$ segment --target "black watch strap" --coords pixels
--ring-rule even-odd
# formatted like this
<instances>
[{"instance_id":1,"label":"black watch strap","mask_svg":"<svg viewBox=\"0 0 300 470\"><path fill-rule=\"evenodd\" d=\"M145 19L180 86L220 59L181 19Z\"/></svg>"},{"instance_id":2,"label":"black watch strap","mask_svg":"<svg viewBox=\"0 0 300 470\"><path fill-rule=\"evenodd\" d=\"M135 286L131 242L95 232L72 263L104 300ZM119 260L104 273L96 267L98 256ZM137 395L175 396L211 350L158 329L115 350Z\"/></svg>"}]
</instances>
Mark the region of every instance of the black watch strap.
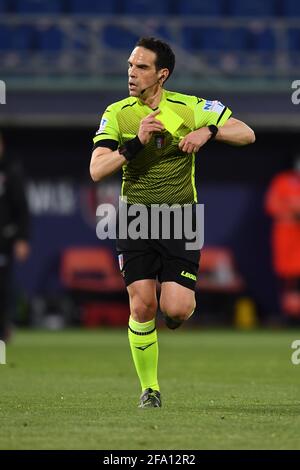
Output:
<instances>
[{"instance_id":1,"label":"black watch strap","mask_svg":"<svg viewBox=\"0 0 300 470\"><path fill-rule=\"evenodd\" d=\"M144 146L140 141L139 137L137 136L134 138L126 142L122 145L118 147L118 149L119 153L125 157L127 161L130 161L135 158L140 151L144 148Z\"/></svg>"},{"instance_id":2,"label":"black watch strap","mask_svg":"<svg viewBox=\"0 0 300 470\"><path fill-rule=\"evenodd\" d=\"M212 125L207 126L211 133L211 137L207 140L211 140L214 139L218 132L218 127L212 124Z\"/></svg>"}]
</instances>

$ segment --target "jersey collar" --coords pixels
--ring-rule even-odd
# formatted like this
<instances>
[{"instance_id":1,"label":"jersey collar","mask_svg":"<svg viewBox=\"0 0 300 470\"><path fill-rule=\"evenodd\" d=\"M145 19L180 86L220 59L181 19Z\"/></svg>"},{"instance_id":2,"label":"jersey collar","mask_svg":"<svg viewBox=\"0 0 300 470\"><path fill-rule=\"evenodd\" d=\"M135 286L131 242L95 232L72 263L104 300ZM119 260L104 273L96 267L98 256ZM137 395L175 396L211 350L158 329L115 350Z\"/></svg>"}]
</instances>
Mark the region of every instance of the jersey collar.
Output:
<instances>
[{"instance_id":1,"label":"jersey collar","mask_svg":"<svg viewBox=\"0 0 300 470\"><path fill-rule=\"evenodd\" d=\"M167 94L167 90L163 89L162 92L161 99L157 108L153 109L148 106L149 105L144 104L140 98L137 98L137 101L139 105L144 107L148 109L152 112L154 111L164 103L166 102Z\"/></svg>"}]
</instances>

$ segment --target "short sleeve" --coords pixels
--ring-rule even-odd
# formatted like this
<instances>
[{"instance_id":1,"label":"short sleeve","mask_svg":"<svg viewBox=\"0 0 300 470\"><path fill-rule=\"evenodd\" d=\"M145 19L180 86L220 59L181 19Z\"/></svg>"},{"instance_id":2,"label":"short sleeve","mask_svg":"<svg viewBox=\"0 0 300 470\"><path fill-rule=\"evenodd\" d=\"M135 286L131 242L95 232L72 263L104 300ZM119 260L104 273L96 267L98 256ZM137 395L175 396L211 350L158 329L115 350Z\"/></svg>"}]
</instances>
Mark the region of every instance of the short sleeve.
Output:
<instances>
[{"instance_id":1,"label":"short sleeve","mask_svg":"<svg viewBox=\"0 0 300 470\"><path fill-rule=\"evenodd\" d=\"M196 129L210 125L215 125L219 127L223 126L230 117L232 115L232 111L226 106L219 101L215 100L213 101L204 99L200 100L198 98L198 102L195 107L195 121Z\"/></svg>"},{"instance_id":2,"label":"short sleeve","mask_svg":"<svg viewBox=\"0 0 300 470\"><path fill-rule=\"evenodd\" d=\"M94 147L102 141L115 141L117 146L119 142L119 128L116 116L115 111L109 106L105 111L101 119L99 128L96 133L93 139Z\"/></svg>"}]
</instances>

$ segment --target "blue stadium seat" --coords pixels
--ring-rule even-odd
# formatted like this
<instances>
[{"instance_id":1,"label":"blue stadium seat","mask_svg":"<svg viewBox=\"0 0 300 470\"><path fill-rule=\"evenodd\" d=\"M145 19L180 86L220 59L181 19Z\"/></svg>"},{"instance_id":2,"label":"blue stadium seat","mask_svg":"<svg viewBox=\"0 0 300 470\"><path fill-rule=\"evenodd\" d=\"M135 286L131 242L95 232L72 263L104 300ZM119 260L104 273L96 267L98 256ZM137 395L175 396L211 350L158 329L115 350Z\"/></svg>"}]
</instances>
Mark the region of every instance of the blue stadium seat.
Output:
<instances>
[{"instance_id":1,"label":"blue stadium seat","mask_svg":"<svg viewBox=\"0 0 300 470\"><path fill-rule=\"evenodd\" d=\"M291 28L288 32L287 37L288 35L288 49L293 52L297 52L299 55L300 47L300 28Z\"/></svg>"},{"instance_id":2,"label":"blue stadium seat","mask_svg":"<svg viewBox=\"0 0 300 470\"><path fill-rule=\"evenodd\" d=\"M0 0L0 13L2 13L7 12L8 8L7 0Z\"/></svg>"},{"instance_id":3,"label":"blue stadium seat","mask_svg":"<svg viewBox=\"0 0 300 470\"><path fill-rule=\"evenodd\" d=\"M158 38L162 40L167 42L172 40L172 36L170 33L170 29L166 27L166 25L161 23L160 24L153 28L153 36Z\"/></svg>"},{"instance_id":4,"label":"blue stadium seat","mask_svg":"<svg viewBox=\"0 0 300 470\"><path fill-rule=\"evenodd\" d=\"M54 26L42 28L37 29L35 33L36 46L38 50L48 52L57 52L61 51L63 47L64 35L62 31L58 27Z\"/></svg>"},{"instance_id":5,"label":"blue stadium seat","mask_svg":"<svg viewBox=\"0 0 300 470\"><path fill-rule=\"evenodd\" d=\"M276 0L250 0L246 1L238 0L228 0L229 15L237 16L250 17L257 17L276 16Z\"/></svg>"},{"instance_id":6,"label":"blue stadium seat","mask_svg":"<svg viewBox=\"0 0 300 470\"><path fill-rule=\"evenodd\" d=\"M34 28L30 25L20 25L13 28L13 35L12 42L13 48L19 52L27 52L31 51L34 47L34 32L35 32Z\"/></svg>"},{"instance_id":7,"label":"blue stadium seat","mask_svg":"<svg viewBox=\"0 0 300 470\"><path fill-rule=\"evenodd\" d=\"M122 5L122 11L124 14L135 15L145 14L146 15L163 15L169 13L168 2L165 0L123 0Z\"/></svg>"},{"instance_id":8,"label":"blue stadium seat","mask_svg":"<svg viewBox=\"0 0 300 470\"><path fill-rule=\"evenodd\" d=\"M5 25L1 24L0 25L0 51L10 51L12 48L12 40L13 36L12 29Z\"/></svg>"},{"instance_id":9,"label":"blue stadium seat","mask_svg":"<svg viewBox=\"0 0 300 470\"><path fill-rule=\"evenodd\" d=\"M191 50L216 51L230 51L245 50L247 43L247 33L245 29L239 28L221 29L213 27L212 28L206 27L202 28L196 27L190 27L188 28L184 28L184 46Z\"/></svg>"},{"instance_id":10,"label":"blue stadium seat","mask_svg":"<svg viewBox=\"0 0 300 470\"><path fill-rule=\"evenodd\" d=\"M139 38L139 36L133 33L128 30L124 29L120 26L120 27L112 25L107 25L103 30L102 40L104 41L105 45L113 48L130 50L135 44Z\"/></svg>"},{"instance_id":11,"label":"blue stadium seat","mask_svg":"<svg viewBox=\"0 0 300 470\"><path fill-rule=\"evenodd\" d=\"M276 45L276 40L275 35L273 30L269 28L260 28L256 30L252 29L249 30L249 40L248 47L250 50L266 52L275 51Z\"/></svg>"},{"instance_id":12,"label":"blue stadium seat","mask_svg":"<svg viewBox=\"0 0 300 470\"><path fill-rule=\"evenodd\" d=\"M222 4L221 0L210 0L205 2L197 0L179 0L177 8L179 14L186 15L190 15L213 16L222 16Z\"/></svg>"},{"instance_id":13,"label":"blue stadium seat","mask_svg":"<svg viewBox=\"0 0 300 470\"><path fill-rule=\"evenodd\" d=\"M53 0L49 1L43 0L15 0L15 8L17 13L30 14L39 13L60 13L63 9L63 2L60 0Z\"/></svg>"},{"instance_id":14,"label":"blue stadium seat","mask_svg":"<svg viewBox=\"0 0 300 470\"><path fill-rule=\"evenodd\" d=\"M69 0L69 9L70 13L79 14L93 14L97 13L108 14L113 14L117 12L117 0L105 0L107 1L99 0Z\"/></svg>"},{"instance_id":15,"label":"blue stadium seat","mask_svg":"<svg viewBox=\"0 0 300 470\"><path fill-rule=\"evenodd\" d=\"M298 0L283 0L282 5L282 13L286 16L291 17L300 16L300 1Z\"/></svg>"},{"instance_id":16,"label":"blue stadium seat","mask_svg":"<svg viewBox=\"0 0 300 470\"><path fill-rule=\"evenodd\" d=\"M300 63L300 57L299 53L300 47L300 28L291 28L288 32L288 48L290 64L290 65L292 71L295 67L299 67Z\"/></svg>"}]
</instances>

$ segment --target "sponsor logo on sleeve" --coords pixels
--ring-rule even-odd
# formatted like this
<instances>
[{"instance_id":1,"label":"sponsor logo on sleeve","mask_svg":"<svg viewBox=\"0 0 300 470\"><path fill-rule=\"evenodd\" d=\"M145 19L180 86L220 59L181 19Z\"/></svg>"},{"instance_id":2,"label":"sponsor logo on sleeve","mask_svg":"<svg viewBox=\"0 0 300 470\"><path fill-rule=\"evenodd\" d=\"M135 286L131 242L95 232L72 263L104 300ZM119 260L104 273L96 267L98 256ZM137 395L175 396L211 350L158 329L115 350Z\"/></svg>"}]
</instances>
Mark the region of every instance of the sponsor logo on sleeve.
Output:
<instances>
[{"instance_id":1,"label":"sponsor logo on sleeve","mask_svg":"<svg viewBox=\"0 0 300 470\"><path fill-rule=\"evenodd\" d=\"M108 122L108 120L104 118L102 118L100 124L98 131L97 130L96 135L101 134L104 130Z\"/></svg>"},{"instance_id":2,"label":"sponsor logo on sleeve","mask_svg":"<svg viewBox=\"0 0 300 470\"><path fill-rule=\"evenodd\" d=\"M203 108L204 111L210 111L213 105L213 101L209 100L206 100L206 102Z\"/></svg>"},{"instance_id":3,"label":"sponsor logo on sleeve","mask_svg":"<svg viewBox=\"0 0 300 470\"><path fill-rule=\"evenodd\" d=\"M222 103L216 100L213 101L207 100L204 107L203 108L204 111L209 111L214 112L218 114L221 114L223 111L225 107Z\"/></svg>"}]
</instances>

